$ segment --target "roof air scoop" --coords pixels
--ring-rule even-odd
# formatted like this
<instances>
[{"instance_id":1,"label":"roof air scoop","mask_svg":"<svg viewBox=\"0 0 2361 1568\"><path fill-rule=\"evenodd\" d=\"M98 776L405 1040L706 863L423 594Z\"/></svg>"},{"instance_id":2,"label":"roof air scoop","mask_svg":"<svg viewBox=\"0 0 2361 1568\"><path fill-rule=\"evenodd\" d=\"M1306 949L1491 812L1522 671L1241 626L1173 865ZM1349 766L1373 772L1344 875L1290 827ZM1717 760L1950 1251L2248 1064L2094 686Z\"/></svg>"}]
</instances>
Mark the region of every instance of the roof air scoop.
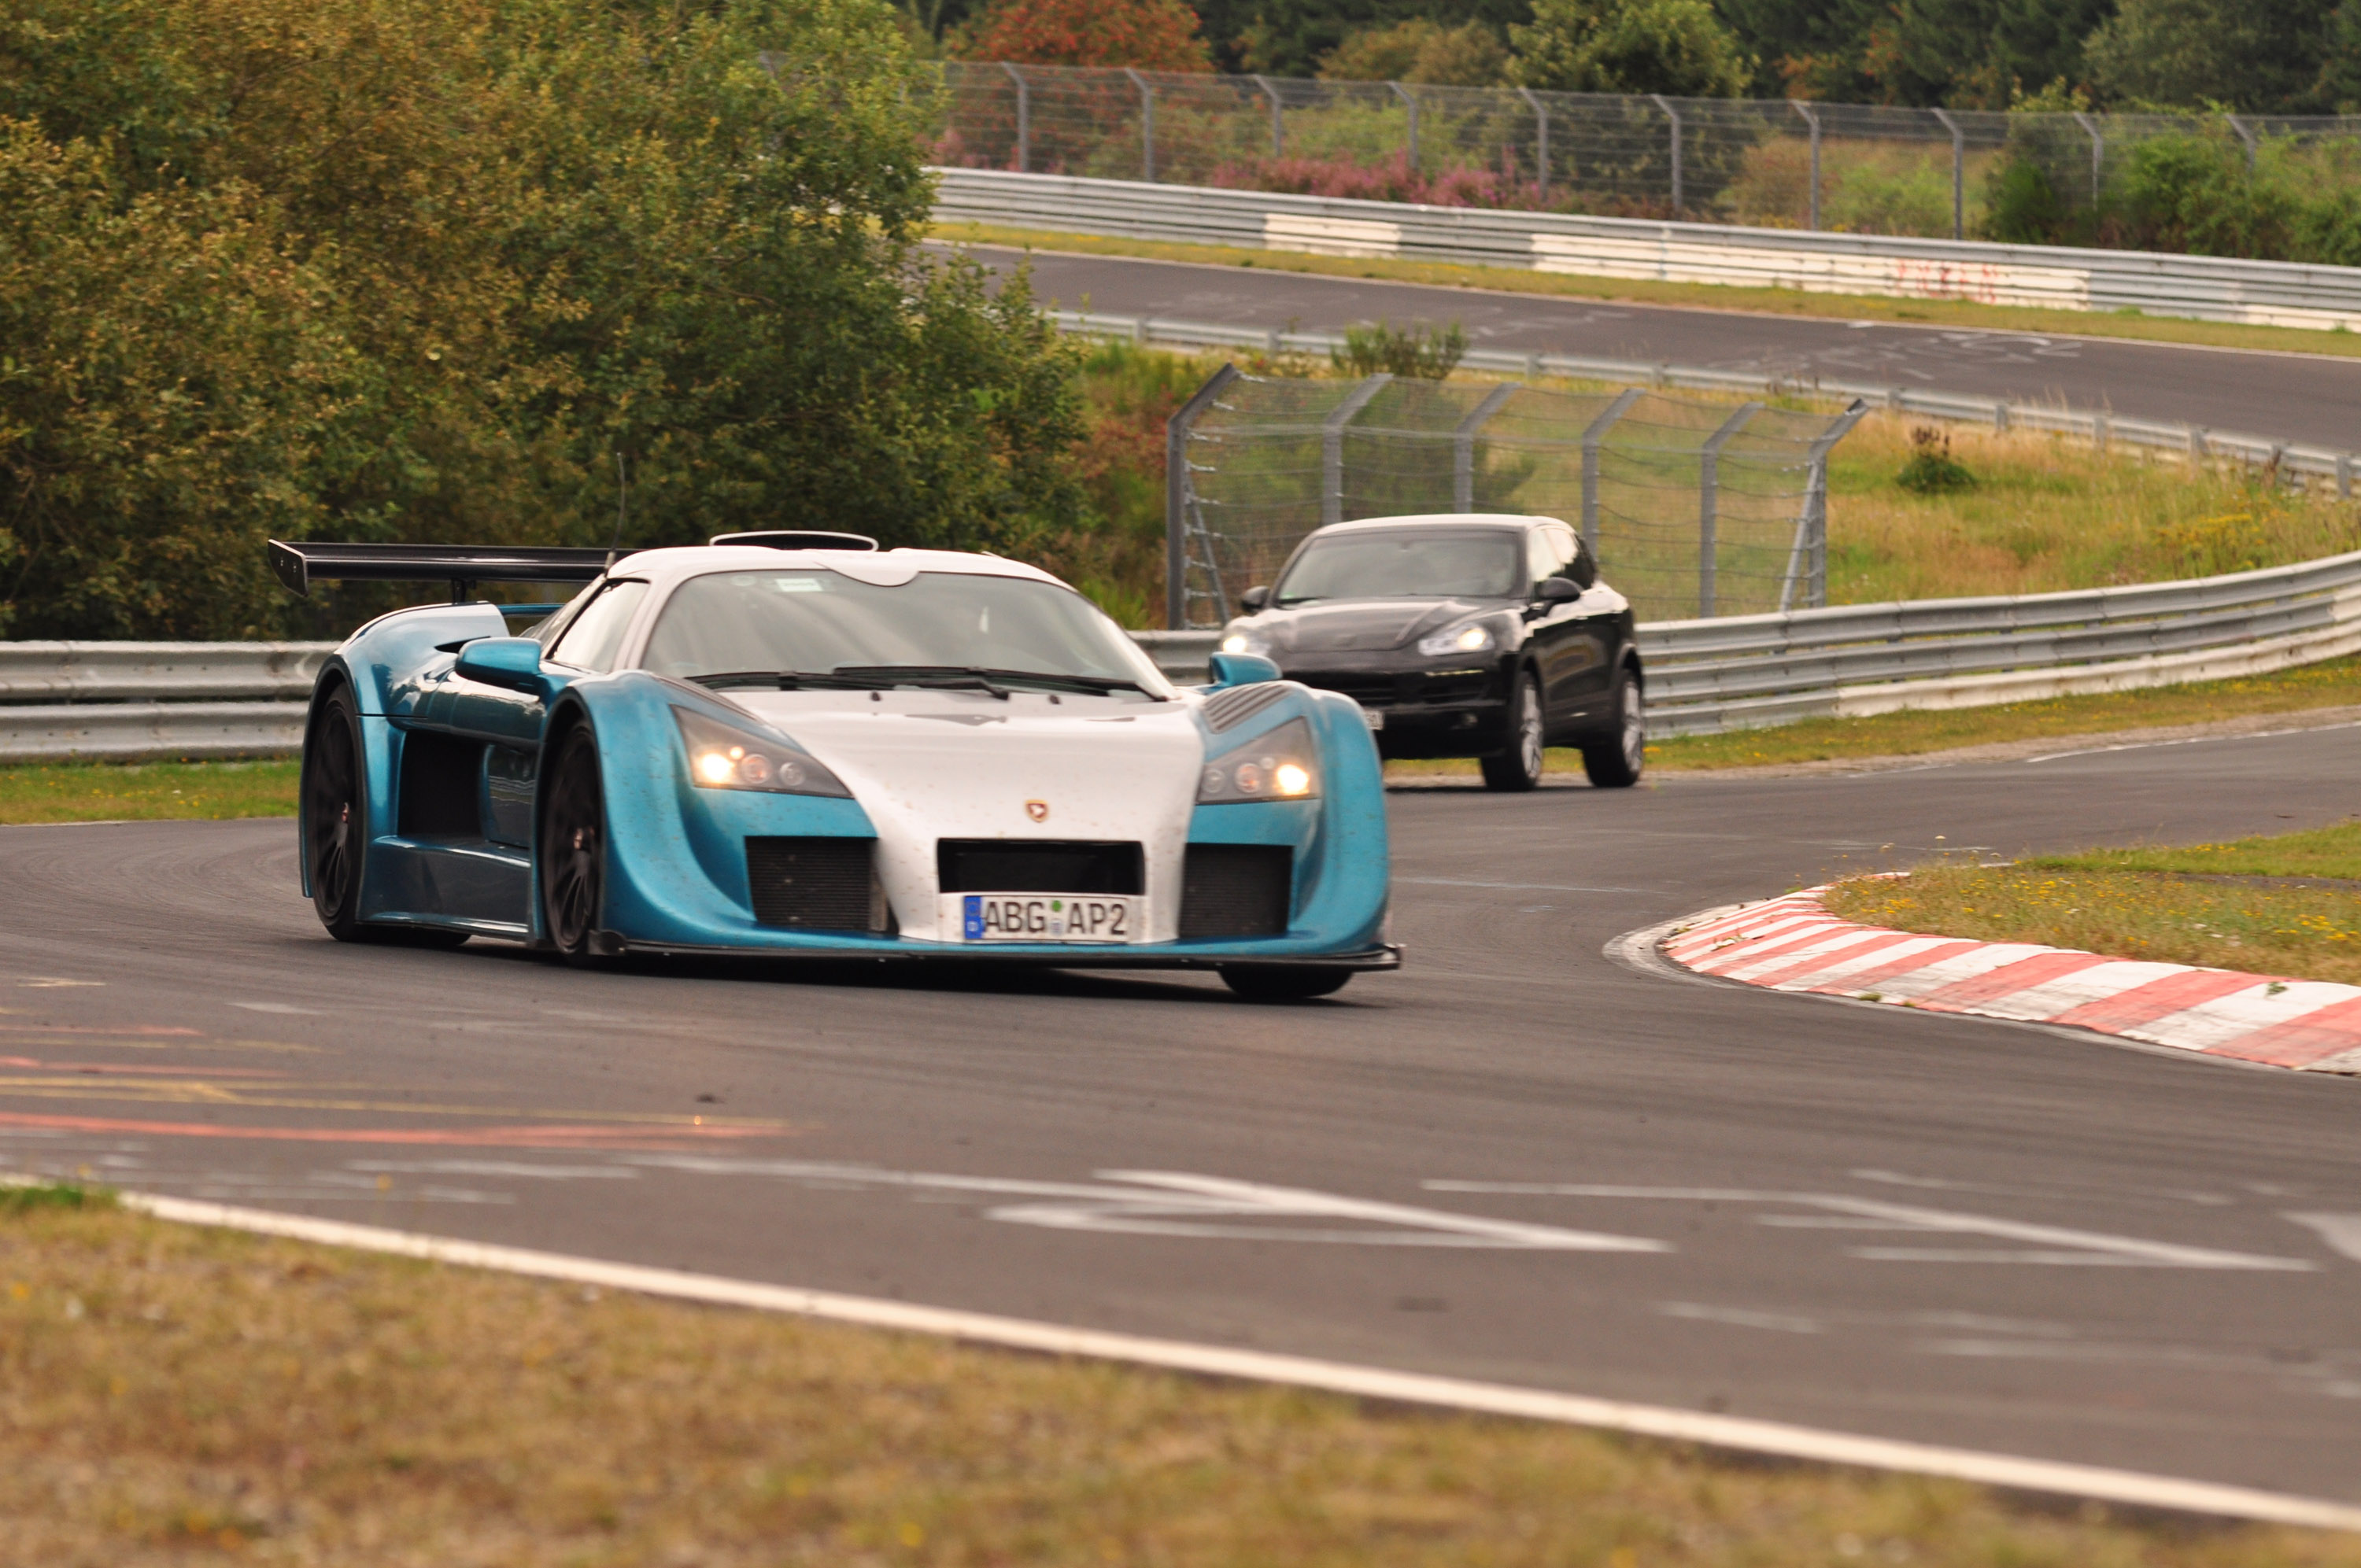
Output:
<instances>
[{"instance_id":1,"label":"roof air scoop","mask_svg":"<svg viewBox=\"0 0 2361 1568\"><path fill-rule=\"evenodd\" d=\"M879 549L878 542L872 537L847 532L814 531L763 531L729 533L713 536L708 543L713 546L741 546L765 547L783 550L832 550L873 552Z\"/></svg>"}]
</instances>

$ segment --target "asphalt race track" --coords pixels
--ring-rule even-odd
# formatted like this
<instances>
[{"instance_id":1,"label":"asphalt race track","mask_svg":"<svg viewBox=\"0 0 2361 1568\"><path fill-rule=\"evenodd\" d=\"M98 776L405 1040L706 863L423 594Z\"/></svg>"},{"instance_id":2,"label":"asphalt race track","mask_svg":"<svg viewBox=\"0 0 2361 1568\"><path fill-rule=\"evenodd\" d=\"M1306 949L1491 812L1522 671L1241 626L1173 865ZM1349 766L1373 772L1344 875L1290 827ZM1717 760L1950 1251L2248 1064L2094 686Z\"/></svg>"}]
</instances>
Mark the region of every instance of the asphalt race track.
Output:
<instances>
[{"instance_id":1,"label":"asphalt race track","mask_svg":"<svg viewBox=\"0 0 2361 1568\"><path fill-rule=\"evenodd\" d=\"M2346 450L2361 426L2361 370L2351 359L1959 328L1757 315L1345 279L1276 271L1038 251L1032 258L1037 294L1065 308L1257 327L1334 331L1357 322L1460 323L1477 346L1628 358L1797 377L1818 376L2072 406ZM981 246L964 247L995 269L1012 265L1020 252Z\"/></svg>"},{"instance_id":2,"label":"asphalt race track","mask_svg":"<svg viewBox=\"0 0 2361 1568\"><path fill-rule=\"evenodd\" d=\"M126 1187L764 1280L2361 1501L2361 1082L2184 1058L2032 1028L1778 995L1634 971L1601 954L1615 937L1702 907L1940 851L2239 835L2327 823L2355 809L2361 729L1966 766L1808 778L1677 778L1632 792L1402 789L1392 795L1401 973L1360 978L1336 1000L1288 1007L1236 1002L1211 978L674 965L578 972L493 943L443 954L335 945L295 890L295 834L286 821L0 828L0 1155L16 1169L82 1174Z\"/></svg>"}]
</instances>

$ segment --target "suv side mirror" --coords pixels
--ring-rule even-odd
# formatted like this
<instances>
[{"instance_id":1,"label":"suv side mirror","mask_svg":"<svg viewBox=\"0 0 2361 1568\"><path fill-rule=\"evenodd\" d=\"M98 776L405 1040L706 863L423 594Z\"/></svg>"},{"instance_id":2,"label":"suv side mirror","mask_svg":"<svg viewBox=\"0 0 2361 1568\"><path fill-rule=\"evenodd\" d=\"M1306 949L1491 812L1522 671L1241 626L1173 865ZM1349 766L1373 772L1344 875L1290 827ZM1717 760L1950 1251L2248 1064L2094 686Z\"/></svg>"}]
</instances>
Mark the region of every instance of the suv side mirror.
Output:
<instances>
[{"instance_id":1,"label":"suv side mirror","mask_svg":"<svg viewBox=\"0 0 2361 1568\"><path fill-rule=\"evenodd\" d=\"M1535 597L1538 601L1547 606L1569 602L1580 598L1584 590L1582 586L1565 576L1554 576L1543 580L1539 585Z\"/></svg>"},{"instance_id":2,"label":"suv side mirror","mask_svg":"<svg viewBox=\"0 0 2361 1568\"><path fill-rule=\"evenodd\" d=\"M1256 586L1247 587L1239 597L1239 604L1246 611L1257 612L1268 604L1271 589L1267 586Z\"/></svg>"},{"instance_id":3,"label":"suv side mirror","mask_svg":"<svg viewBox=\"0 0 2361 1568\"><path fill-rule=\"evenodd\" d=\"M460 650L455 667L459 675L488 685L539 695L544 693L545 684L541 666L542 648L538 641L531 638L501 637L479 639L467 643Z\"/></svg>"}]
</instances>

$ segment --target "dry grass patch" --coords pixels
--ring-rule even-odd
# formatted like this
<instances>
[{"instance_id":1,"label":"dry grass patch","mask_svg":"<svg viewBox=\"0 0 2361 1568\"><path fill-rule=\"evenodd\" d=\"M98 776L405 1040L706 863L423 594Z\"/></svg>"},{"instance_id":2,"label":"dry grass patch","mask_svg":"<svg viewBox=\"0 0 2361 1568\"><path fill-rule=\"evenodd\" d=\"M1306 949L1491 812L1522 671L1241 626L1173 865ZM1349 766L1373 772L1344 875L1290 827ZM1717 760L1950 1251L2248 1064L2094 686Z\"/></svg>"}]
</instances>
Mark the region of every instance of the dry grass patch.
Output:
<instances>
[{"instance_id":1,"label":"dry grass patch","mask_svg":"<svg viewBox=\"0 0 2361 1568\"><path fill-rule=\"evenodd\" d=\"M229 1560L335 1565L931 1563L1772 1565L1865 1561L2001 1568L2361 1568L2361 1539L2297 1531L2118 1522L2102 1509L2027 1509L1961 1484L1736 1462L1565 1428L1372 1408L1337 1398L961 1347L944 1342L677 1304L155 1222L52 1191L0 1202L0 1563L56 1568Z\"/></svg>"},{"instance_id":2,"label":"dry grass patch","mask_svg":"<svg viewBox=\"0 0 2361 1568\"><path fill-rule=\"evenodd\" d=\"M2346 357L2361 356L2361 335L2116 313L2092 313L1987 305L1967 301L1922 301L1809 292L1791 289L1657 282L1388 258L1344 258L1255 248L1081 235L979 224L937 223L928 231L936 240L1342 277L1380 280L1492 291L1618 301L1768 315L1873 321L2037 333L2053 336L2131 339ZM1068 309L1088 308L1083 299L1053 302Z\"/></svg>"},{"instance_id":3,"label":"dry grass patch","mask_svg":"<svg viewBox=\"0 0 2361 1568\"><path fill-rule=\"evenodd\" d=\"M2103 453L2084 439L2061 433L1934 425L1922 418L1882 413L1864 420L1835 450L1830 460L1828 598L1837 604L2059 591L2203 576L2307 561L2361 548L2361 511L2323 488L2294 492L2260 484L2243 464L2202 463L2119 445ZM1916 494L1901 483L1919 432L1932 433L1972 478L1972 488Z\"/></svg>"},{"instance_id":4,"label":"dry grass patch","mask_svg":"<svg viewBox=\"0 0 2361 1568\"><path fill-rule=\"evenodd\" d=\"M291 816L296 813L299 764L292 761L152 764L66 763L0 767L0 825L104 820L215 819Z\"/></svg>"},{"instance_id":5,"label":"dry grass patch","mask_svg":"<svg viewBox=\"0 0 2361 1568\"><path fill-rule=\"evenodd\" d=\"M1827 896L1828 907L1844 918L1899 929L1995 941L2033 942L2127 958L2361 985L2361 821L2325 829L2180 849L2140 848L2037 858L2007 867L1936 866L1917 870L1905 879L1866 879L1841 883Z\"/></svg>"}]
</instances>

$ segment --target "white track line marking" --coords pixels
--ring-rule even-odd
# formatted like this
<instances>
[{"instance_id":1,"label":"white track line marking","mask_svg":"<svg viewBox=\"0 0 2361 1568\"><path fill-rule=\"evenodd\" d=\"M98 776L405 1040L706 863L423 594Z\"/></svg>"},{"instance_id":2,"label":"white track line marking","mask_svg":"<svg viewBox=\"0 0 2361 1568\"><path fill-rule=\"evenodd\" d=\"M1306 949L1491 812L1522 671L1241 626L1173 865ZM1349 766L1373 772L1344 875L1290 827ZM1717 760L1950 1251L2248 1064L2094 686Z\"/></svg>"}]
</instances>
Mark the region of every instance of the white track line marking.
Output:
<instances>
[{"instance_id":1,"label":"white track line marking","mask_svg":"<svg viewBox=\"0 0 2361 1568\"><path fill-rule=\"evenodd\" d=\"M2331 1248L2348 1258L2361 1260L2361 1214L2287 1212L2282 1217L2315 1231Z\"/></svg>"},{"instance_id":2,"label":"white track line marking","mask_svg":"<svg viewBox=\"0 0 2361 1568\"><path fill-rule=\"evenodd\" d=\"M2361 1531L2361 1507L2220 1484L1843 1433L1773 1421L1724 1416L1275 1354L1062 1326L1045 1322L634 1266L190 1201L127 1194L119 1200L127 1208L164 1219L719 1305L734 1306L1055 1354L1096 1358L1200 1375L1312 1388L1351 1397L1570 1424L1814 1462L1942 1476L1995 1487L2080 1497L2132 1506L2312 1528Z\"/></svg>"}]
</instances>

